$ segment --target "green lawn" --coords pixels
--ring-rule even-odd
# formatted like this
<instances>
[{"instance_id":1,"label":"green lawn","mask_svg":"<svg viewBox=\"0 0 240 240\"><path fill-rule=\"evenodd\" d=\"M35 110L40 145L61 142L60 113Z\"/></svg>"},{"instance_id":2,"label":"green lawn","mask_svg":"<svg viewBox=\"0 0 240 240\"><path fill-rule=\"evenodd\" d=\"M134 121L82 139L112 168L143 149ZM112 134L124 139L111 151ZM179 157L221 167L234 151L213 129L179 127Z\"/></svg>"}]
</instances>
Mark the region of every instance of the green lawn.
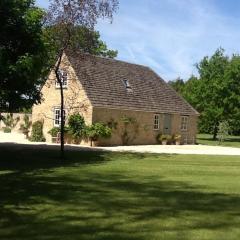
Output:
<instances>
[{"instance_id":1,"label":"green lawn","mask_svg":"<svg viewBox=\"0 0 240 240\"><path fill-rule=\"evenodd\" d=\"M37 147L23 149L22 146L16 145L9 147L0 144L0 239L43 240L146 240L190 239L199 240L209 239L226 240L239 239L240 235L240 157L168 155L121 153L91 152L72 151L67 153L67 160L63 163L58 162L56 149L50 150L42 150Z\"/></svg>"},{"instance_id":2,"label":"green lawn","mask_svg":"<svg viewBox=\"0 0 240 240\"><path fill-rule=\"evenodd\" d=\"M217 146L219 145L219 141L215 141L212 139L212 135L208 134L198 134L197 137L197 143L205 145L210 145ZM240 147L240 136L228 136L225 140L225 141L220 144L220 146L236 147Z\"/></svg>"}]
</instances>

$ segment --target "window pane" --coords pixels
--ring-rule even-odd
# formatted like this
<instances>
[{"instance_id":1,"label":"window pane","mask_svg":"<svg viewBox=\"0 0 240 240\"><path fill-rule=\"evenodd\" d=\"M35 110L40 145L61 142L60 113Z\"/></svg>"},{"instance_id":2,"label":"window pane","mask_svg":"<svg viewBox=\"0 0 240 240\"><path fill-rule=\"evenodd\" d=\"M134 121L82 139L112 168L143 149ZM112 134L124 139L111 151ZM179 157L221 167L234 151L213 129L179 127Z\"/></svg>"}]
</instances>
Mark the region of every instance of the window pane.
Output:
<instances>
[{"instance_id":1,"label":"window pane","mask_svg":"<svg viewBox=\"0 0 240 240\"><path fill-rule=\"evenodd\" d=\"M158 130L159 128L159 115L157 114L155 115L154 116L154 130Z\"/></svg>"}]
</instances>

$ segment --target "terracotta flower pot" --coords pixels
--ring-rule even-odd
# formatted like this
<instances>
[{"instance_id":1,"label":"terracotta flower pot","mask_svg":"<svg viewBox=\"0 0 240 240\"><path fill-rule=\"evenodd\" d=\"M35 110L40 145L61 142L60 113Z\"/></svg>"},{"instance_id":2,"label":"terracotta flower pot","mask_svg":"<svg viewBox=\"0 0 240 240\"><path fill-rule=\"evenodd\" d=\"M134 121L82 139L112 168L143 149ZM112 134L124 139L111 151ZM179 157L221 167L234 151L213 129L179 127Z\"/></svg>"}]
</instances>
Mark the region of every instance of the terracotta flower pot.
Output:
<instances>
[{"instance_id":1,"label":"terracotta flower pot","mask_svg":"<svg viewBox=\"0 0 240 240\"><path fill-rule=\"evenodd\" d=\"M167 145L167 140L162 140L162 145Z\"/></svg>"}]
</instances>

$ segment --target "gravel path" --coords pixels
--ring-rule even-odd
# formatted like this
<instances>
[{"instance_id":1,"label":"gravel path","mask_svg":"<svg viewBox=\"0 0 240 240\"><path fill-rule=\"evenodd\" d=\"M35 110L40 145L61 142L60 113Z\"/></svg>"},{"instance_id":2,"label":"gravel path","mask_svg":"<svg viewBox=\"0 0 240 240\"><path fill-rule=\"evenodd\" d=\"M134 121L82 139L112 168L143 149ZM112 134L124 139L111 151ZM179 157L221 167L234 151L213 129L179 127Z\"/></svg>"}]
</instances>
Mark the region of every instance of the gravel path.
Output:
<instances>
[{"instance_id":1,"label":"gravel path","mask_svg":"<svg viewBox=\"0 0 240 240\"><path fill-rule=\"evenodd\" d=\"M94 148L82 146L74 145L68 145L67 148L72 148L82 150L94 150L119 151L125 151L140 152L145 153L143 152L155 153L178 154L194 154L215 155L240 155L240 148L225 147L217 146L195 145L152 145L130 146L105 147L100 147ZM6 133L0 132L0 143L14 143L30 145L38 145L45 148L46 147L51 148L57 144L41 143L32 143L25 139L23 134L15 133Z\"/></svg>"}]
</instances>

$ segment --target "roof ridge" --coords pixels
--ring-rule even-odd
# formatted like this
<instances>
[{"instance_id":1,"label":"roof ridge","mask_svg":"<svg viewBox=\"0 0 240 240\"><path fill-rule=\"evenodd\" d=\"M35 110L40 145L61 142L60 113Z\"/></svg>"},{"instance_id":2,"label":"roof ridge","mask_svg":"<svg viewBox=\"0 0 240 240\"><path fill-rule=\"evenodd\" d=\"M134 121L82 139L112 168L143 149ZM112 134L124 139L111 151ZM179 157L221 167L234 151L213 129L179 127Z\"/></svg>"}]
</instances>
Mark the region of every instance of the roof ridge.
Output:
<instances>
[{"instance_id":1,"label":"roof ridge","mask_svg":"<svg viewBox=\"0 0 240 240\"><path fill-rule=\"evenodd\" d=\"M198 115L197 111L166 82L153 70L150 67L126 62L124 61L84 53L78 51L74 52L65 52L75 72L93 107L100 107L126 109L132 110L132 109L144 111L169 112L190 115ZM126 78L130 80L130 83L133 89L133 93L129 94L124 86L122 82L122 78ZM79 60L82 58L83 61Z\"/></svg>"},{"instance_id":2,"label":"roof ridge","mask_svg":"<svg viewBox=\"0 0 240 240\"><path fill-rule=\"evenodd\" d=\"M71 52L71 53L85 55L90 56L95 58L99 58L105 60L114 62L118 62L126 64L133 65L141 67L148 68L150 69L149 66L148 66L141 64L129 62L123 60L112 58L96 55L89 53L82 52L79 50L74 52L69 50L65 51L66 53L66 55L68 55L67 53Z\"/></svg>"}]
</instances>

